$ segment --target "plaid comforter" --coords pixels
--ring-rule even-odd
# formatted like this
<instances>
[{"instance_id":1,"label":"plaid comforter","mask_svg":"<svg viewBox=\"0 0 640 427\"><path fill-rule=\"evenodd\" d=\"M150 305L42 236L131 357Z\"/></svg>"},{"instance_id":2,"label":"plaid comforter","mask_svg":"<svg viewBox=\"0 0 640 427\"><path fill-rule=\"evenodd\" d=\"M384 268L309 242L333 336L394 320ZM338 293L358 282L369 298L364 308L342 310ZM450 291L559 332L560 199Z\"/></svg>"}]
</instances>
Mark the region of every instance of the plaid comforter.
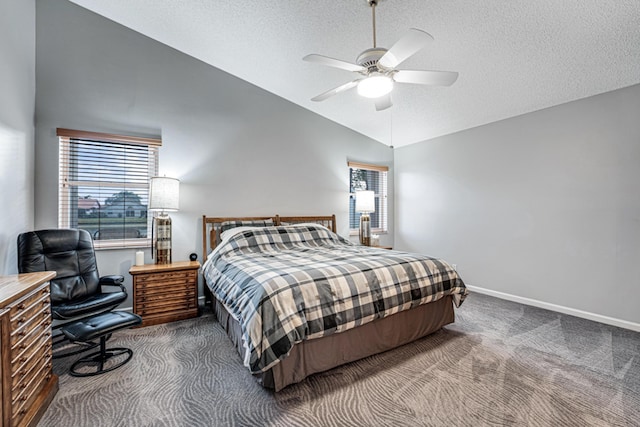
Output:
<instances>
[{"instance_id":1,"label":"plaid comforter","mask_svg":"<svg viewBox=\"0 0 640 427\"><path fill-rule=\"evenodd\" d=\"M444 261L416 254L357 246L338 236L322 226L293 226L267 227L241 231L223 242L212 252L203 268L204 276L211 291L241 326L245 350L244 364L254 373L266 371L288 355L293 345L304 340L341 332L392 314L451 295L457 307L461 304L467 292L464 284L452 267Z\"/></svg>"}]
</instances>

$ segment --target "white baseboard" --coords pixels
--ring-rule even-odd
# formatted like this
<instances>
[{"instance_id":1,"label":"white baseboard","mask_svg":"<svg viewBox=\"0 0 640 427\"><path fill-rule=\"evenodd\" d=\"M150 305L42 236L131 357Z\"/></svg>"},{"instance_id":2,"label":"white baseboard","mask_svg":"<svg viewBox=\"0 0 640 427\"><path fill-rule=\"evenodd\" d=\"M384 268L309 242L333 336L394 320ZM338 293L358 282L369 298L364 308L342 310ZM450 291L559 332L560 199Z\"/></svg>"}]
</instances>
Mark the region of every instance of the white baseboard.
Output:
<instances>
[{"instance_id":1,"label":"white baseboard","mask_svg":"<svg viewBox=\"0 0 640 427\"><path fill-rule=\"evenodd\" d=\"M640 324L584 311L536 300L496 291L470 285L466 285L470 291L491 296L498 298L545 309L586 319L614 326L635 331L640 333Z\"/></svg>"}]
</instances>

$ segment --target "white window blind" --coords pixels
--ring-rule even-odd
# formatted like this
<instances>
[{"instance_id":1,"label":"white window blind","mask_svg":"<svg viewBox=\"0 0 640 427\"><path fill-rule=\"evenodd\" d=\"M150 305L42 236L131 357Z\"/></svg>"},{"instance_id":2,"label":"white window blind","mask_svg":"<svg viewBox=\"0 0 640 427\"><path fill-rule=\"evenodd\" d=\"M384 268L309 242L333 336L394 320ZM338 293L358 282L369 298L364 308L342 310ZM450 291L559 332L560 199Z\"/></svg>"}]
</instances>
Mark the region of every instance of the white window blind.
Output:
<instances>
[{"instance_id":1,"label":"white window blind","mask_svg":"<svg viewBox=\"0 0 640 427\"><path fill-rule=\"evenodd\" d=\"M161 140L63 129L58 129L59 145L59 227L85 229L93 236L95 248L141 247L150 245L151 218L147 213L149 184L150 178L158 174L158 150L161 145Z\"/></svg>"},{"instance_id":2,"label":"white window blind","mask_svg":"<svg viewBox=\"0 0 640 427\"><path fill-rule=\"evenodd\" d=\"M355 192L359 190L370 190L375 192L375 212L369 214L371 219L371 227L373 232L388 232L388 226L387 180L388 167L354 162L348 162L350 182L349 215L349 223L351 232L357 232L361 213L355 211Z\"/></svg>"}]
</instances>

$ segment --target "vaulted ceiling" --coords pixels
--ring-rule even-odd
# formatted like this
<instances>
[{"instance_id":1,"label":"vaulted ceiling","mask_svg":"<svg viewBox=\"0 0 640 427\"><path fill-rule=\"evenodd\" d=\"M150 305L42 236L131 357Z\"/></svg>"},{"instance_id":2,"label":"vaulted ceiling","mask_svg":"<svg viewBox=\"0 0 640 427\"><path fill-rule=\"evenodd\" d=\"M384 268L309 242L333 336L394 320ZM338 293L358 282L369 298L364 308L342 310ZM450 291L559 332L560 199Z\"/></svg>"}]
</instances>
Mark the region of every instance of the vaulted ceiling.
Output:
<instances>
[{"instance_id":1,"label":"vaulted ceiling","mask_svg":"<svg viewBox=\"0 0 640 427\"><path fill-rule=\"evenodd\" d=\"M494 0L476 1L436 0L380 0L376 11L377 45L388 48L412 27L431 33L435 41L402 64L403 69L449 70L460 72L457 82L449 87L396 84L393 93L394 107L377 113L372 101L359 96L355 89L336 95L323 102L312 102L310 98L354 79L354 73L301 61L305 55L313 52L354 63L359 53L372 46L371 10L366 0L108 0L70 0L75 3L205 62L327 118L388 145L402 146L594 95L640 83L640 0Z\"/></svg>"}]
</instances>

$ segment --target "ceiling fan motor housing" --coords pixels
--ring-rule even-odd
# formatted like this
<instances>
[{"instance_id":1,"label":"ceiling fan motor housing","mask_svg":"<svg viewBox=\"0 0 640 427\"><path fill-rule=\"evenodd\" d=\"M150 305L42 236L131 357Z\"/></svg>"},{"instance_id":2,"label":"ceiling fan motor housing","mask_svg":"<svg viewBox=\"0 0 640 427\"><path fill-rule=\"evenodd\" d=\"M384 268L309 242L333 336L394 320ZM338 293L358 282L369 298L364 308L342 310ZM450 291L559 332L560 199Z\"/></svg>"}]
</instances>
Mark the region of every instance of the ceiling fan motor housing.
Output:
<instances>
[{"instance_id":1,"label":"ceiling fan motor housing","mask_svg":"<svg viewBox=\"0 0 640 427\"><path fill-rule=\"evenodd\" d=\"M357 58L356 63L368 69L369 72L378 71L389 71L379 66L378 67L378 62L381 57L387 52L387 49L381 48L371 48L362 52Z\"/></svg>"}]
</instances>

